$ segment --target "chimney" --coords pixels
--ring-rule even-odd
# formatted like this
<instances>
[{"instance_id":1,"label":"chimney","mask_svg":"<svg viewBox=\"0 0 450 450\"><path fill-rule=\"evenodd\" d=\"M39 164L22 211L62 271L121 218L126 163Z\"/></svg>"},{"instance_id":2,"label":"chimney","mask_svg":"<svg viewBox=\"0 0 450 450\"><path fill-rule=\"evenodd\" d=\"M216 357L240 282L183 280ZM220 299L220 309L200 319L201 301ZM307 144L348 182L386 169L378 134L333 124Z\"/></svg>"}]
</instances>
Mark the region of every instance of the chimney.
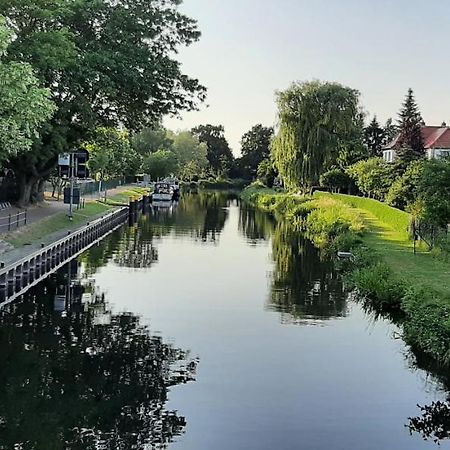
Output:
<instances>
[{"instance_id":1,"label":"chimney","mask_svg":"<svg viewBox=\"0 0 450 450\"><path fill-rule=\"evenodd\" d=\"M441 125L441 127L447 127L447 125L445 121L443 121Z\"/></svg>"}]
</instances>

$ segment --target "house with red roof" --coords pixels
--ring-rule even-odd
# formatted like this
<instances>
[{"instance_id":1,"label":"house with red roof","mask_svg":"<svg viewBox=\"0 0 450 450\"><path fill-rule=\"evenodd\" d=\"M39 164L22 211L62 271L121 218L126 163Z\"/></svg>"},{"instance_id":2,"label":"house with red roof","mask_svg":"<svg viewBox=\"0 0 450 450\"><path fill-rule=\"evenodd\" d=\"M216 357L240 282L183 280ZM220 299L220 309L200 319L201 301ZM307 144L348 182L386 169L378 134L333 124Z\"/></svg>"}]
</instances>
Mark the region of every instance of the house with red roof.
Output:
<instances>
[{"instance_id":1,"label":"house with red roof","mask_svg":"<svg viewBox=\"0 0 450 450\"><path fill-rule=\"evenodd\" d=\"M445 123L440 126L423 126L421 130L425 149L428 159L450 157L450 128ZM399 135L394 140L383 149L383 157L386 162L394 162L396 152L400 146L399 141Z\"/></svg>"}]
</instances>

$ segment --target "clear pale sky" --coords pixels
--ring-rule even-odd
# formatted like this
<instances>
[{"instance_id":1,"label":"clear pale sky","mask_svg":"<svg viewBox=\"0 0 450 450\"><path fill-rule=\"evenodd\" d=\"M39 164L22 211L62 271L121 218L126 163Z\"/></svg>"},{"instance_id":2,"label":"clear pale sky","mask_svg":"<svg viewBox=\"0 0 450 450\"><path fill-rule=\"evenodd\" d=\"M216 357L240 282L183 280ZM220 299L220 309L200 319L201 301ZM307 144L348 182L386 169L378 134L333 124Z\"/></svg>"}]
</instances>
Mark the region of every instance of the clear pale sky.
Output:
<instances>
[{"instance_id":1,"label":"clear pale sky","mask_svg":"<svg viewBox=\"0 0 450 450\"><path fill-rule=\"evenodd\" d=\"M200 41L181 51L178 56L186 73L199 79L208 89L208 99L199 112L184 113L181 120L169 117L164 124L173 129L187 129L199 124L223 124L228 139L235 155L239 154L241 136L255 124L273 125L276 121L275 91L287 88L292 81L315 79L340 82L360 91L362 105L370 115L377 114L381 122L392 116L395 120L406 90L412 86L424 119L430 125L439 125L444 120L450 123L450 0L444 0L189 0L184 0L181 10L197 20L202 34Z\"/></svg>"}]
</instances>

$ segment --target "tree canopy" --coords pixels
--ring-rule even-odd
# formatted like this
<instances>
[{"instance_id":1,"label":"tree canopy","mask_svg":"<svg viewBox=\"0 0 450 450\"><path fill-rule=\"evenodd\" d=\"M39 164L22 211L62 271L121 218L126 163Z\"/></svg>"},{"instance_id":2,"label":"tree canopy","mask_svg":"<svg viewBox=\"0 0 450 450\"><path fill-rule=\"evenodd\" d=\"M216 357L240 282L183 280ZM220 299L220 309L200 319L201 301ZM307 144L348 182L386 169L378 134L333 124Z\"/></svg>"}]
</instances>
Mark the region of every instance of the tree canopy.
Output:
<instances>
[{"instance_id":1,"label":"tree canopy","mask_svg":"<svg viewBox=\"0 0 450 450\"><path fill-rule=\"evenodd\" d=\"M156 126L154 127L147 127L143 129L139 132L134 134L131 140L133 147L139 154L143 155L154 152L161 149L171 149L173 142L166 129L161 126Z\"/></svg>"},{"instance_id":2,"label":"tree canopy","mask_svg":"<svg viewBox=\"0 0 450 450\"><path fill-rule=\"evenodd\" d=\"M153 180L166 177L177 172L178 168L178 161L176 155L172 151L168 150L159 150L149 154L144 158L143 165L143 170L150 175Z\"/></svg>"},{"instance_id":3,"label":"tree canopy","mask_svg":"<svg viewBox=\"0 0 450 450\"><path fill-rule=\"evenodd\" d=\"M75 149L87 134L99 126L116 126L120 123L132 131L157 122L166 114L175 114L182 110L192 110L205 96L205 90L196 79L191 78L182 72L180 63L174 59L178 47L189 45L200 37L196 22L179 11L180 0L123 0L119 2L82 0L71 2L56 0L45 2L38 0L2 0L0 4L0 14L5 15L15 37L8 53L9 61L28 61L50 92L58 108L52 120L46 125L42 139L36 141L27 156L10 162L24 183L34 183L52 170L58 153Z\"/></svg>"},{"instance_id":4,"label":"tree canopy","mask_svg":"<svg viewBox=\"0 0 450 450\"><path fill-rule=\"evenodd\" d=\"M382 151L383 147L386 143L386 136L385 131L380 125L375 115L372 120L368 126L364 130L364 142L368 148L371 157L377 157L382 156Z\"/></svg>"},{"instance_id":5,"label":"tree canopy","mask_svg":"<svg viewBox=\"0 0 450 450\"><path fill-rule=\"evenodd\" d=\"M198 138L200 142L205 143L207 147L207 156L211 169L217 172L224 170L233 161L234 157L224 134L224 128L222 125L216 126L208 124L197 126L190 131Z\"/></svg>"},{"instance_id":6,"label":"tree canopy","mask_svg":"<svg viewBox=\"0 0 450 450\"><path fill-rule=\"evenodd\" d=\"M262 161L270 157L270 147L272 138L274 131L272 127L265 127L261 124L257 124L251 128L248 132L244 134L241 140L241 153L242 155L239 161L240 168L245 178L251 179L256 178L258 167Z\"/></svg>"},{"instance_id":7,"label":"tree canopy","mask_svg":"<svg viewBox=\"0 0 450 450\"><path fill-rule=\"evenodd\" d=\"M355 90L336 83L313 81L309 82L294 83L288 90L277 93L279 125L279 130L273 144L273 153L276 166L286 186L291 189L300 189L305 191L318 184L320 175L336 160L339 144L347 140L354 130L358 120L359 111L358 107L359 93Z\"/></svg>"},{"instance_id":8,"label":"tree canopy","mask_svg":"<svg viewBox=\"0 0 450 450\"><path fill-rule=\"evenodd\" d=\"M100 127L95 132L91 140L83 143L83 147L89 152L88 166L93 177L102 180L116 177L121 178L129 175L133 175L138 172L142 162L142 158L132 147L130 143L128 132L124 130L119 130L114 128Z\"/></svg>"},{"instance_id":9,"label":"tree canopy","mask_svg":"<svg viewBox=\"0 0 450 450\"><path fill-rule=\"evenodd\" d=\"M398 126L399 132L397 143L398 148L396 158L398 166L402 166L403 170L409 162L423 157L425 153L424 148L424 144L421 130L423 125L423 120L413 94L413 90L409 89L399 114Z\"/></svg>"},{"instance_id":10,"label":"tree canopy","mask_svg":"<svg viewBox=\"0 0 450 450\"><path fill-rule=\"evenodd\" d=\"M351 166L347 170L348 174L354 179L356 184L362 193L368 196L376 198L383 201L395 177L395 174L391 165L387 163L381 158L369 158L369 159L361 161Z\"/></svg>"},{"instance_id":11,"label":"tree canopy","mask_svg":"<svg viewBox=\"0 0 450 450\"><path fill-rule=\"evenodd\" d=\"M34 139L38 138L41 125L54 114L55 107L50 98L50 91L41 87L39 81L35 76L32 68L29 64L20 62L7 62L7 51L12 39L11 32L7 27L5 19L0 15L0 139L0 162L4 162L10 158L30 150Z\"/></svg>"}]
</instances>

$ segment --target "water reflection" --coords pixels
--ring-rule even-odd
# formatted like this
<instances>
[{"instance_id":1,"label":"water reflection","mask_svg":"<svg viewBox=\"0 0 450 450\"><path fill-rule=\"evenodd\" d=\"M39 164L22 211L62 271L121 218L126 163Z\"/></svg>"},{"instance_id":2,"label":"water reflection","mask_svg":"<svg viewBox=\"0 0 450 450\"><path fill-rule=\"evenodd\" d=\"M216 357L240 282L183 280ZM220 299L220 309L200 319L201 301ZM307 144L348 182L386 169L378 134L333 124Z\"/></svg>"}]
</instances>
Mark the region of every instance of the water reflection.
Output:
<instances>
[{"instance_id":1,"label":"water reflection","mask_svg":"<svg viewBox=\"0 0 450 450\"><path fill-rule=\"evenodd\" d=\"M260 241L265 241L272 235L275 225L275 221L270 215L250 207L245 204L241 204L239 211L239 229L246 238L250 244L256 244Z\"/></svg>"},{"instance_id":2,"label":"water reflection","mask_svg":"<svg viewBox=\"0 0 450 450\"><path fill-rule=\"evenodd\" d=\"M194 380L196 361L187 361L187 353L163 342L160 337L152 335L133 313L113 313L104 295L97 293L91 279L81 276L76 260L28 292L21 301L10 305L0 313L0 449L54 450L67 449L137 449L163 448L184 430L185 419L164 408L169 386Z\"/></svg>"},{"instance_id":3,"label":"water reflection","mask_svg":"<svg viewBox=\"0 0 450 450\"><path fill-rule=\"evenodd\" d=\"M342 282L330 262L321 261L318 250L307 240L296 232L286 222L278 222L272 237L272 245L273 257L275 265L273 275L271 296L269 307L282 313L283 322L304 323L309 320L326 319L346 316L346 299Z\"/></svg>"}]
</instances>

